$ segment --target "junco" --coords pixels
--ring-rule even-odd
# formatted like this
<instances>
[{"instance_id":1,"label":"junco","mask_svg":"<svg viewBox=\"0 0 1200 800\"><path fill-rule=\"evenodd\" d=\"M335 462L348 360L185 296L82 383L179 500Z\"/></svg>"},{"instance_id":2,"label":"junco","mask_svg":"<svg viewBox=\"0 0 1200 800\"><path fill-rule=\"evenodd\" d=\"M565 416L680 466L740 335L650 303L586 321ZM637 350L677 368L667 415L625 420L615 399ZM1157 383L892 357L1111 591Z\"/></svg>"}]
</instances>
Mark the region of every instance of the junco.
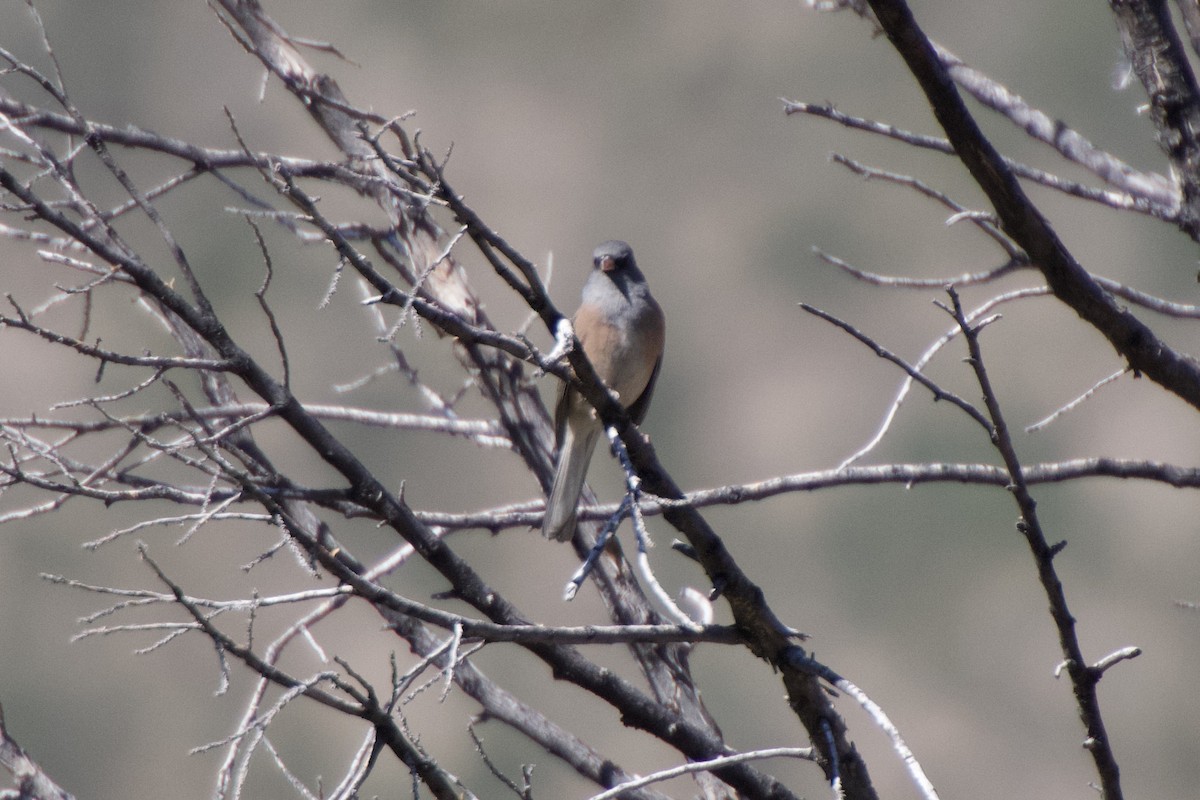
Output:
<instances>
[{"instance_id":1,"label":"junco","mask_svg":"<svg viewBox=\"0 0 1200 800\"><path fill-rule=\"evenodd\" d=\"M645 416L660 367L664 348L665 318L636 262L630 245L620 241L608 241L598 245L593 254L593 269L582 291L582 302L573 319L575 333L598 376L617 394L635 422L640 423ZM565 383L556 405L556 443L558 454L553 485L547 501L542 533L548 538L567 540L574 534L577 505L595 446L603 427L590 404Z\"/></svg>"}]
</instances>

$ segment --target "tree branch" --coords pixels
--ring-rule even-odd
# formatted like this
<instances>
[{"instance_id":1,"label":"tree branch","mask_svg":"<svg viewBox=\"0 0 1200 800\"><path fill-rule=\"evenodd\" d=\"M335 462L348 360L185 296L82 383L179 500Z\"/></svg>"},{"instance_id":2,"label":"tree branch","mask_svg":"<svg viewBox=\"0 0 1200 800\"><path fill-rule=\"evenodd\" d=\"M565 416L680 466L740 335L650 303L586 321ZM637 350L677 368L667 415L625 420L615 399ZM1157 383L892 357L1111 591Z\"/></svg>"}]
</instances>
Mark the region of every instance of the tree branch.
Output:
<instances>
[{"instance_id":1,"label":"tree branch","mask_svg":"<svg viewBox=\"0 0 1200 800\"><path fill-rule=\"evenodd\" d=\"M1039 579L1046 595L1076 699L1087 733L1085 747L1091 754L1100 779L1103 795L1108 800L1123 799L1119 767L1103 721L1096 687L1104 670L1087 666L1075 628L1075 620L1068 607L1065 592L1054 565L1054 558L1066 545L1065 541L1050 546L1043 531L1032 495L996 395L985 367L979 340L979 327L968 322L956 292L952 287L948 292L952 303L951 314L962 328L970 356L969 361L981 389L992 425L991 441L1002 457L1011 480L1010 489L1020 512L1017 528L1026 540L1036 563Z\"/></svg>"},{"instance_id":2,"label":"tree branch","mask_svg":"<svg viewBox=\"0 0 1200 800\"><path fill-rule=\"evenodd\" d=\"M871 0L871 5L880 23L924 91L930 105L958 155L992 203L1003 230L1028 254L1031 261L1043 274L1054 294L1103 335L1136 373L1143 374L1200 410L1200 365L1194 359L1176 351L1127 310L1122 308L1076 261L1035 206L1028 199L1011 170L982 133L968 111L934 49L902 0Z\"/></svg>"},{"instance_id":3,"label":"tree branch","mask_svg":"<svg viewBox=\"0 0 1200 800\"><path fill-rule=\"evenodd\" d=\"M1127 57L1150 99L1150 114L1158 133L1159 144L1168 157L1182 189L1182 202L1179 225L1193 240L1200 241L1200 91L1186 53L1176 31L1165 0L1110 0Z\"/></svg>"}]
</instances>

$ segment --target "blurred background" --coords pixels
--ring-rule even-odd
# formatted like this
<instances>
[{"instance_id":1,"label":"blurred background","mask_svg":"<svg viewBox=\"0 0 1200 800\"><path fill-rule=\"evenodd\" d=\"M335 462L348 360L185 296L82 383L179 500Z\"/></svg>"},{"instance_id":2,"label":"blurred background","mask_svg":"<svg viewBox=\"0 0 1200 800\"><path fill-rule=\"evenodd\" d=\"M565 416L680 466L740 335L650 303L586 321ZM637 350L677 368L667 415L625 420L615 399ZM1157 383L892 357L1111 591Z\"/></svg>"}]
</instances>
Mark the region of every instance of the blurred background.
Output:
<instances>
[{"instance_id":1,"label":"blurred background","mask_svg":"<svg viewBox=\"0 0 1200 800\"><path fill-rule=\"evenodd\" d=\"M573 310L596 242L613 237L630 241L668 317L668 356L645 428L677 482L691 490L834 467L873 435L903 378L897 370L796 306L803 300L843 317L911 361L950 326L936 291L893 291L859 284L819 261L815 247L873 271L918 277L950 276L1000 265L1004 255L968 225L945 226L946 211L897 186L861 180L828 159L833 152L922 179L971 207L987 208L957 162L810 118L784 116L781 98L819 102L925 133L939 133L923 99L887 41L851 14L818 14L797 0L612 2L608 3L264 0L265 9L293 35L332 42L351 62L310 51L355 103L387 116L416 112L408 124L436 152L450 152L449 179L489 224L546 271L559 308ZM785 621L811 634L815 655L862 687L889 712L943 797L1092 797L1092 771L1068 683L1053 678L1060 650L1011 499L1001 490L952 486L880 486L791 495L706 513ZM241 669L221 695L217 657L195 636L138 656L157 634L74 637L108 600L41 580L43 572L125 588L159 588L134 551L135 537L192 592L225 599L297 586L297 565L284 555L248 573L238 570L276 538L265 526L214 525L183 541L186 527L147 529L91 552L80 545L169 509L74 503L61 512L0 528L0 699L11 731L52 776L81 798L210 797L222 751L188 752L232 733L253 683ZM1145 654L1105 675L1100 692L1127 793L1137 796L1189 796L1200 783L1195 676L1200 650L1200 617L1172 604L1200 598L1196 496L1160 486L1097 480L1035 490L1048 537L1070 543L1057 562L1089 658L1137 644ZM335 154L300 106L241 49L204 3L39 1L72 101L91 120L134 125L210 147L236 147L224 108L254 149L325 159ZM1102 338L1052 299L1010 305L983 337L991 375L1027 463L1101 455L1194 465L1200 438L1194 410L1145 381L1125 377L1038 434L1020 433L1122 366ZM925 30L968 62L1141 170L1166 171L1137 88L1115 89L1121 46L1108 10L1025 0L1003 3L914 2ZM337 392L389 360L349 275L323 311L335 259L266 227L277 275L270 294L290 342L293 386L305 401L422 411L418 392L396 377ZM333 428L417 509L469 511L538 497L538 486L513 455L456 440L343 426ZM233 194L207 178L164 200L162 210L231 328L269 365L279 362L253 293L263 281L262 261ZM1030 192L1086 269L1184 303L1196 302L1196 245L1163 223L1034 190ZM569 606L558 599L576 559L531 531L457 533L452 543L534 619L549 623L606 621L590 590ZM692 663L711 709L736 748L807 744L768 668L739 649L699 647ZM627 769L644 772L674 764L674 754L627 730L590 696L553 684L534 660L494 645L477 659L484 669L586 736ZM0 417L48 414L50 405L130 386L136 373L111 368L97 386L93 367L15 331L0 331ZM998 462L984 434L953 408L915 390L871 462ZM297 704L280 718L272 738L303 780L333 785L362 730L330 713ZM454 693L446 705L422 697L407 711L428 752L479 790L490 786L463 730L474 706ZM317 634L365 675L386 682L393 639L367 609L352 608ZM494 724L480 729L492 757L511 775L533 762L536 795L583 798L592 789ZM32 308L72 276L38 261L31 246L0 239L0 288ZM116 292L98 297L93 334L134 352L170 347L163 333ZM882 734L850 703L839 703L883 797L916 795ZM426 382L450 396L464 384L444 340L404 330L397 339ZM51 69L25 3L0 3L0 45L45 71ZM496 326L515 331L528 315L471 250L459 251ZM258 433L282 465L313 485L336 485L325 469L278 425ZM983 111L983 127L1006 154L1082 180L1084 176ZM652 519L658 575L671 592L702 577L666 547L673 531ZM385 531L331 518L339 536L367 560L397 544ZM971 401L979 395L956 346L943 352L928 373ZM445 585L416 565L393 578L394 587L419 600ZM116 152L144 188L180 167ZM825 792L811 765L771 766L800 793ZM129 235L170 274L166 250L142 222L128 221ZM1177 347L1196 350L1195 325L1148 320ZM287 788L269 765L257 767L251 796L286 796ZM620 492L617 468L597 457L592 484L610 501ZM82 166L84 182L105 203L122 196L95 165ZM963 292L968 306L1036 279L1033 274ZM405 796L407 777L381 769L367 794ZM29 82L3 76L4 90L44 104ZM300 650L287 666L304 675L324 667ZM30 504L33 494L0 495L0 513ZM364 207L333 195L325 201L348 219ZM488 412L470 391L458 407L467 418ZM146 394L129 407L170 407L170 396ZM100 620L105 624L162 619L163 611ZM78 309L50 320L76 331ZM623 653L588 651L605 663L623 664ZM264 615L258 637L287 622Z\"/></svg>"}]
</instances>

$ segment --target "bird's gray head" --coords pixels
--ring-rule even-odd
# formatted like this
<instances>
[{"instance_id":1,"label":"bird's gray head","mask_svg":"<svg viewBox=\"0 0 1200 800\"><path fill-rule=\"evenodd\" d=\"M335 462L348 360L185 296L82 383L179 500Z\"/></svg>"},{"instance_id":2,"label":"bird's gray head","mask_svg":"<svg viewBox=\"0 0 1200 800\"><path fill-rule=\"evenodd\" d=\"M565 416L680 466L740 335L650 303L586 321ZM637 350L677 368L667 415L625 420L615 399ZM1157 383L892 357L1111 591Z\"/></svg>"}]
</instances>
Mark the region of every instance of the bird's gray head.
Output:
<instances>
[{"instance_id":1,"label":"bird's gray head","mask_svg":"<svg viewBox=\"0 0 1200 800\"><path fill-rule=\"evenodd\" d=\"M644 279L636 263L632 249L628 244L622 241L612 240L601 243L596 247L593 253L593 264L596 271L603 273L619 285L628 280L640 282Z\"/></svg>"}]
</instances>

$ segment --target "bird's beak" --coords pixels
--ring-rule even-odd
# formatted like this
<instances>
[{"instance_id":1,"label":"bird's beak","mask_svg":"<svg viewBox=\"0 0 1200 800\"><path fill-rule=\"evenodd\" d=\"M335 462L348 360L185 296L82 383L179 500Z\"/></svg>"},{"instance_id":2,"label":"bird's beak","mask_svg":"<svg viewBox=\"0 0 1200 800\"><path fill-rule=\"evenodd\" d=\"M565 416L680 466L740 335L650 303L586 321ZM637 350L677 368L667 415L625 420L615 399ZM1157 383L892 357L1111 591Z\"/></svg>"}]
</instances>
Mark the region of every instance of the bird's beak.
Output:
<instances>
[{"instance_id":1,"label":"bird's beak","mask_svg":"<svg viewBox=\"0 0 1200 800\"><path fill-rule=\"evenodd\" d=\"M602 271L607 272L612 270L615 268L616 264L614 260L611 256L602 256L599 261L599 266Z\"/></svg>"}]
</instances>

